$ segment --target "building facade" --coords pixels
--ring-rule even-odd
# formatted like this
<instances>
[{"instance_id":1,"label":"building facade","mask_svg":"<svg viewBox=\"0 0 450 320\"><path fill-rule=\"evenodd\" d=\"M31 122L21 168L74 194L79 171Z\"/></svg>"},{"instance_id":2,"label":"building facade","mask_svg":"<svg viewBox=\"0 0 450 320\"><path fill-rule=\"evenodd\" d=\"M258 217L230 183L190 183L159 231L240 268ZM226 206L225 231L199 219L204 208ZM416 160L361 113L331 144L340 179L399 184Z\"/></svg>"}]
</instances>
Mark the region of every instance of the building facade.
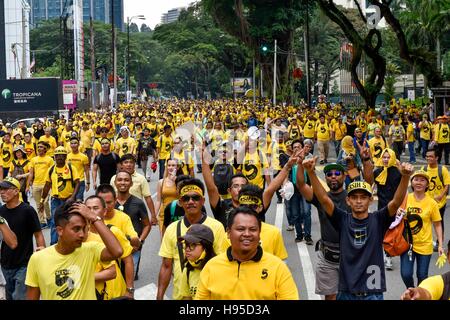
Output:
<instances>
[{"instance_id":1,"label":"building facade","mask_svg":"<svg viewBox=\"0 0 450 320\"><path fill-rule=\"evenodd\" d=\"M114 23L116 27L123 31L124 31L124 7L123 0L87 0L83 0L82 8L83 8L83 21L89 21L92 15L94 21L100 21L108 24L111 23L111 5L113 1L114 7ZM73 6L73 0L28 0L31 8L30 19L32 27L34 27L39 24L39 22L60 17L63 12L67 11L67 7Z\"/></svg>"},{"instance_id":2,"label":"building facade","mask_svg":"<svg viewBox=\"0 0 450 320\"><path fill-rule=\"evenodd\" d=\"M177 21L179 16L182 11L182 10L186 10L186 7L179 7L170 10L166 13L163 14L161 18L161 24L165 24L175 22Z\"/></svg>"},{"instance_id":3,"label":"building facade","mask_svg":"<svg viewBox=\"0 0 450 320\"><path fill-rule=\"evenodd\" d=\"M30 9L26 1L22 0L0 0L0 79L17 79L30 77L30 57L29 34L29 23L28 18Z\"/></svg>"}]
</instances>

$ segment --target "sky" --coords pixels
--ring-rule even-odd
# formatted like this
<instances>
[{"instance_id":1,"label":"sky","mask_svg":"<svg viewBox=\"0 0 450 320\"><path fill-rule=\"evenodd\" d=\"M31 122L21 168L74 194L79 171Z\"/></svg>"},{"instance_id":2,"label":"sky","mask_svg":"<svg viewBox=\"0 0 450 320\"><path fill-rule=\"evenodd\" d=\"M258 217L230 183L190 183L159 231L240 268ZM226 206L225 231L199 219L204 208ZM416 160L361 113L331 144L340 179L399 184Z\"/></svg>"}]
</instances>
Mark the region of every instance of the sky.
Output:
<instances>
[{"instance_id":1,"label":"sky","mask_svg":"<svg viewBox=\"0 0 450 320\"><path fill-rule=\"evenodd\" d=\"M146 20L133 19L132 23L133 22L139 25L139 27L142 23L146 23L152 30L160 22L162 14L167 12L168 10L179 7L187 6L195 0L124 0L124 21L127 22L127 17L131 17L137 15L145 15Z\"/></svg>"}]
</instances>

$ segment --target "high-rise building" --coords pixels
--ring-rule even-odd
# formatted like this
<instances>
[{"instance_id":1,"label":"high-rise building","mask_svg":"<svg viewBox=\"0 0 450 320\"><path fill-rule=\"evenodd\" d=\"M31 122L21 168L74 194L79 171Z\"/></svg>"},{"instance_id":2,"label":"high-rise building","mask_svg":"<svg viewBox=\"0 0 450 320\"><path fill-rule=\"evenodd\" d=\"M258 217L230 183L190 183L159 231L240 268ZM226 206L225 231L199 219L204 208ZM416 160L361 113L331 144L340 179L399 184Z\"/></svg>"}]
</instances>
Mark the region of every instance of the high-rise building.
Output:
<instances>
[{"instance_id":1,"label":"high-rise building","mask_svg":"<svg viewBox=\"0 0 450 320\"><path fill-rule=\"evenodd\" d=\"M30 58L29 35L29 23L28 19L29 13L29 6L25 0L0 0L0 79L13 79L28 78L30 75Z\"/></svg>"},{"instance_id":2,"label":"high-rise building","mask_svg":"<svg viewBox=\"0 0 450 320\"><path fill-rule=\"evenodd\" d=\"M90 20L91 15L95 21L99 21L110 24L111 20L111 3L114 1L114 23L116 27L123 31L124 31L124 5L122 0L83 0L83 19L85 22ZM73 0L28 0L31 7L30 21L33 28L41 21L60 17L64 10L64 6L69 7L73 4Z\"/></svg>"},{"instance_id":3,"label":"high-rise building","mask_svg":"<svg viewBox=\"0 0 450 320\"><path fill-rule=\"evenodd\" d=\"M179 7L170 10L166 13L163 13L161 19L161 24L165 24L175 22L177 21L179 16L182 11L182 10L186 10L186 7Z\"/></svg>"}]
</instances>

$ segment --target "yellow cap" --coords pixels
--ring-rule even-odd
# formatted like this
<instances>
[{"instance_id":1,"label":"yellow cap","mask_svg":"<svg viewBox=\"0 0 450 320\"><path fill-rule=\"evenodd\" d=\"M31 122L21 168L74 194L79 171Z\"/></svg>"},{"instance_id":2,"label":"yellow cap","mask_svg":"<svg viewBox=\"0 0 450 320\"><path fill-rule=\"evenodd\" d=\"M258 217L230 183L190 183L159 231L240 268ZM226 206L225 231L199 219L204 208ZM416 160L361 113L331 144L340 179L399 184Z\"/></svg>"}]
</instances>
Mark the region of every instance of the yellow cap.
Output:
<instances>
[{"instance_id":1,"label":"yellow cap","mask_svg":"<svg viewBox=\"0 0 450 320\"><path fill-rule=\"evenodd\" d=\"M6 188L4 189L15 188L20 189L21 186L18 180L12 177L6 177L0 184L0 188Z\"/></svg>"},{"instance_id":2,"label":"yellow cap","mask_svg":"<svg viewBox=\"0 0 450 320\"><path fill-rule=\"evenodd\" d=\"M350 184L347 188L347 193L349 194L352 192L357 190L361 190L365 191L371 195L373 194L371 186L367 182L361 181L355 181L351 183Z\"/></svg>"},{"instance_id":3,"label":"yellow cap","mask_svg":"<svg viewBox=\"0 0 450 320\"><path fill-rule=\"evenodd\" d=\"M421 176L427 179L428 183L430 183L430 177L428 173L426 171L422 170L418 170L414 172L411 177L411 181L414 177L419 176Z\"/></svg>"},{"instance_id":4,"label":"yellow cap","mask_svg":"<svg viewBox=\"0 0 450 320\"><path fill-rule=\"evenodd\" d=\"M55 155L60 154L67 155L67 150L62 146L60 146L56 148L54 152Z\"/></svg>"}]
</instances>

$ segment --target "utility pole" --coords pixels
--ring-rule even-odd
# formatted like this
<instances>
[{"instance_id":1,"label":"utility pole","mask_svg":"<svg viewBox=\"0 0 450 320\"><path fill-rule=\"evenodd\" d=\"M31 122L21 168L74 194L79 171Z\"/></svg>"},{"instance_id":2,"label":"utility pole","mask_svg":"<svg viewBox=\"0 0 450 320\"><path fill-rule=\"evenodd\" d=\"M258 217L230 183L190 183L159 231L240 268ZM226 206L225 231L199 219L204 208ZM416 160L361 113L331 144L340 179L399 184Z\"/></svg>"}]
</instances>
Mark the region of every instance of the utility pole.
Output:
<instances>
[{"instance_id":1,"label":"utility pole","mask_svg":"<svg viewBox=\"0 0 450 320\"><path fill-rule=\"evenodd\" d=\"M273 80L273 105L275 108L276 104L276 90L277 82L276 84L277 78L277 41L275 38L274 43L274 64L273 71L274 69Z\"/></svg>"},{"instance_id":2,"label":"utility pole","mask_svg":"<svg viewBox=\"0 0 450 320\"><path fill-rule=\"evenodd\" d=\"M130 77L130 71L129 67L130 61L130 19L131 18L127 17L127 49L126 68L126 94L129 89L130 85L130 83L129 79Z\"/></svg>"},{"instance_id":3,"label":"utility pole","mask_svg":"<svg viewBox=\"0 0 450 320\"><path fill-rule=\"evenodd\" d=\"M260 88L261 94L260 99L263 99L264 95L263 86L263 63L260 63Z\"/></svg>"},{"instance_id":4,"label":"utility pole","mask_svg":"<svg viewBox=\"0 0 450 320\"><path fill-rule=\"evenodd\" d=\"M113 74L113 100L112 107L115 108L117 107L117 59L116 36L116 32L114 22L115 18L114 9L114 0L111 0L111 25L112 31L111 29L112 35L112 52L113 58L112 56Z\"/></svg>"},{"instance_id":5,"label":"utility pole","mask_svg":"<svg viewBox=\"0 0 450 320\"><path fill-rule=\"evenodd\" d=\"M91 14L90 19L90 53L91 73L91 78L94 83L96 81L95 66L95 37L94 33L93 18Z\"/></svg>"},{"instance_id":6,"label":"utility pole","mask_svg":"<svg viewBox=\"0 0 450 320\"><path fill-rule=\"evenodd\" d=\"M26 14L29 9L28 5L27 5L22 8L22 62L21 75L21 79L23 79L27 78L27 53L26 55L27 41L26 33L27 23Z\"/></svg>"},{"instance_id":7,"label":"utility pole","mask_svg":"<svg viewBox=\"0 0 450 320\"><path fill-rule=\"evenodd\" d=\"M305 57L305 69L306 73L307 91L307 102L308 106L311 106L311 96L310 71L309 50L309 18L308 1L306 1L306 13L305 24L304 35Z\"/></svg>"},{"instance_id":8,"label":"utility pole","mask_svg":"<svg viewBox=\"0 0 450 320\"><path fill-rule=\"evenodd\" d=\"M252 83L253 100L253 104L255 107L256 94L255 89L256 91L255 76L255 57L253 57L253 61L252 68L253 66Z\"/></svg>"}]
</instances>

